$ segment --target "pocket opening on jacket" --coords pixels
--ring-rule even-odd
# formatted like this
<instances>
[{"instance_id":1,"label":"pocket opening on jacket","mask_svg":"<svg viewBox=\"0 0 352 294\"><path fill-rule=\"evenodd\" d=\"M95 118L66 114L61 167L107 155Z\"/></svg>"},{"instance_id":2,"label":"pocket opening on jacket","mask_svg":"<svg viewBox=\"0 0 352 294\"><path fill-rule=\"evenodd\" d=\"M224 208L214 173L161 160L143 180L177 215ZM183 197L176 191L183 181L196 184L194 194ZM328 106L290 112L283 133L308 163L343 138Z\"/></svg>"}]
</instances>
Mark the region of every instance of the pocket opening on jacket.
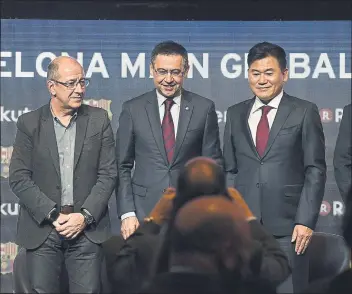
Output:
<instances>
[{"instance_id":1,"label":"pocket opening on jacket","mask_svg":"<svg viewBox=\"0 0 352 294\"><path fill-rule=\"evenodd\" d=\"M134 183L132 183L132 193L135 195L137 195L141 197L146 197L147 190L148 189L144 187L136 184Z\"/></svg>"}]
</instances>

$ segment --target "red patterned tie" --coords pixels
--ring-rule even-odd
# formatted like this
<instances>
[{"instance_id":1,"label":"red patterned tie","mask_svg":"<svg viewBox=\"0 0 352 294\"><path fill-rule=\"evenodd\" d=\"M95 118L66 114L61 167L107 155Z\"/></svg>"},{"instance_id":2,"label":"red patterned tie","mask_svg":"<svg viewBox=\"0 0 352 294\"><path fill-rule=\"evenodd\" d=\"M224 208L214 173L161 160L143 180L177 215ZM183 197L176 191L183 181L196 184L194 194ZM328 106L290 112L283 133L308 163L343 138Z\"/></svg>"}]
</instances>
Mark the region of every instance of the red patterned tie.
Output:
<instances>
[{"instance_id":1,"label":"red patterned tie","mask_svg":"<svg viewBox=\"0 0 352 294\"><path fill-rule=\"evenodd\" d=\"M162 130L165 148L169 164L170 163L173 157L175 144L175 136L174 125L171 113L171 108L175 102L171 99L166 99L164 103L165 105L165 112L162 123Z\"/></svg>"},{"instance_id":2,"label":"red patterned tie","mask_svg":"<svg viewBox=\"0 0 352 294\"><path fill-rule=\"evenodd\" d=\"M262 115L259 122L257 127L256 140L256 148L258 152L258 154L262 157L264 153L268 140L270 130L267 115L272 108L271 106L263 106L262 109Z\"/></svg>"}]
</instances>

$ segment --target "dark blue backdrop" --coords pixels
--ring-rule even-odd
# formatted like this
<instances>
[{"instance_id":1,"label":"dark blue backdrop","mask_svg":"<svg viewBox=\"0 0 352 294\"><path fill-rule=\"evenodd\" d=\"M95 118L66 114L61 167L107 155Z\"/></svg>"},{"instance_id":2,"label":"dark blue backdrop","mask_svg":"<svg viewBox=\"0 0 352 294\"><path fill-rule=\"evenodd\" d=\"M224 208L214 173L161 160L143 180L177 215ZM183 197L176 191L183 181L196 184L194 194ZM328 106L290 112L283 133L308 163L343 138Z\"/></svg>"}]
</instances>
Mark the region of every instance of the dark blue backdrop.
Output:
<instances>
[{"instance_id":1,"label":"dark blue backdrop","mask_svg":"<svg viewBox=\"0 0 352 294\"><path fill-rule=\"evenodd\" d=\"M251 97L246 76L246 53L256 42L269 41L281 45L287 52L290 77L285 89L290 94L316 103L320 109L326 137L328 176L325 195L317 230L338 233L343 206L333 178L332 157L343 106L351 102L351 22L345 21L323 22L254 22L162 21L75 21L53 20L1 20L1 256L2 290L6 291L11 288L8 277L12 270L12 262L16 252L15 247L11 244L14 240L18 210L17 199L10 191L7 182L9 161L16 130L15 122L21 113L35 109L47 102L49 98L45 84L45 70L52 57L66 53L81 60L91 83L87 91L86 102L111 111L113 129L116 130L122 102L153 88L153 84L149 76L149 63L150 53L156 43L171 39L184 45L190 54L191 70L185 88L214 100L216 105L222 137L226 109L233 104ZM114 232L120 231L116 215L115 202L113 196L110 205Z\"/></svg>"}]
</instances>

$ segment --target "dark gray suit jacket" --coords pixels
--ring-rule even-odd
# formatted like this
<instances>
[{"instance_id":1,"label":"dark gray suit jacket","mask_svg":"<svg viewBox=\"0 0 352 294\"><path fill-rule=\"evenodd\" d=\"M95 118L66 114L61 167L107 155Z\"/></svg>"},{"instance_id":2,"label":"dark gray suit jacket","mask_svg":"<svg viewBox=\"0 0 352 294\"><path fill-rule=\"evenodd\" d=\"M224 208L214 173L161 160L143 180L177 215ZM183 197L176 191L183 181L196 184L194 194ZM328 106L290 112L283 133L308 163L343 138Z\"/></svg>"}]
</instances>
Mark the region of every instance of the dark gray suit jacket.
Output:
<instances>
[{"instance_id":1,"label":"dark gray suit jacket","mask_svg":"<svg viewBox=\"0 0 352 294\"><path fill-rule=\"evenodd\" d=\"M229 186L234 186L241 192L250 208L257 217L274 236L291 236L295 224L301 224L313 229L315 228L324 192L326 178L325 141L323 130L317 106L313 103L290 96L284 93L270 132L267 146L262 159L258 154L252 138L248 122L248 118L255 99L247 100L228 108L224 139L224 157Z\"/></svg>"},{"instance_id":2,"label":"dark gray suit jacket","mask_svg":"<svg viewBox=\"0 0 352 294\"><path fill-rule=\"evenodd\" d=\"M18 197L21 208L19 216L17 234L17 244L28 249L34 249L43 243L53 228L45 219L52 208L57 207L60 211L61 197L61 187L59 158L52 115L48 104L36 110L19 117L17 124L17 132L10 167L9 181L13 192ZM84 231L86 235L92 242L101 243L110 238L110 222L108 212L108 201L114 189L117 175L116 164L114 153L114 140L111 126L106 110L83 105L79 108L76 123L76 134L74 158L74 180L73 184L74 202L74 211L79 213L82 208L88 209L97 223Z\"/></svg>"},{"instance_id":3,"label":"dark gray suit jacket","mask_svg":"<svg viewBox=\"0 0 352 294\"><path fill-rule=\"evenodd\" d=\"M162 195L164 190L170 186L176 187L176 183L179 171L189 159L199 156L206 156L214 159L222 165L222 156L219 138L218 120L213 101L187 91L183 90L182 94L179 120L173 161L169 165L166 154L162 134L156 91L155 89L140 96L125 102L120 116L116 139L116 154L119 177L119 184L117 196L117 207L119 216L125 213L135 211L138 218L142 219L148 214ZM132 169L135 163L135 169L132 177Z\"/></svg>"},{"instance_id":4,"label":"dark gray suit jacket","mask_svg":"<svg viewBox=\"0 0 352 294\"><path fill-rule=\"evenodd\" d=\"M352 131L351 122L352 124L351 113L351 104L344 107L343 116L340 126L335 148L334 155L334 162L335 179L341 195L344 201L346 202L350 191L352 188L352 140L351 136Z\"/></svg>"}]
</instances>

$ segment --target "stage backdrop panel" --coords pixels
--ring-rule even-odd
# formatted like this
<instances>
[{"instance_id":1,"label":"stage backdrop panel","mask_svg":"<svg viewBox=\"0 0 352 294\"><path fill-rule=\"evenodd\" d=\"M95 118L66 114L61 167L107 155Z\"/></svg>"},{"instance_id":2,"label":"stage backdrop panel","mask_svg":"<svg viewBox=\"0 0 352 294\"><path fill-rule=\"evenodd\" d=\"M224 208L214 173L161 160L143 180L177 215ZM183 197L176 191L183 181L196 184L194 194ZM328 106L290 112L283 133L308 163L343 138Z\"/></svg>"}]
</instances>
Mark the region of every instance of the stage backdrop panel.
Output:
<instances>
[{"instance_id":1,"label":"stage backdrop panel","mask_svg":"<svg viewBox=\"0 0 352 294\"><path fill-rule=\"evenodd\" d=\"M47 64L56 56L69 55L78 59L84 67L87 77L91 78L91 83L87 90L85 103L108 110L114 131L116 131L122 103L127 100L153 88L149 70L150 53L156 43L171 39L184 45L188 51L191 65L188 78L185 83L185 88L214 100L217 111L221 137L224 129L226 110L230 106L253 96L248 86L246 58L248 50L256 43L266 41L278 44L286 50L289 69L289 81L284 89L290 94L316 103L319 108L325 131L328 171L328 179L317 230L326 232L339 233L340 220L344 209L333 176L332 158L339 125L343 114L343 107L351 101L351 21L323 22L249 22L141 21L9 20L1 20L1 272L8 281L8 274L12 272L12 263L17 249L13 243L16 229L16 221L19 209L18 199L11 193L8 184L8 168L12 150L18 116L50 102L45 82ZM120 230L116 214L116 204L113 195L110 205L112 224L115 234Z\"/></svg>"}]
</instances>

